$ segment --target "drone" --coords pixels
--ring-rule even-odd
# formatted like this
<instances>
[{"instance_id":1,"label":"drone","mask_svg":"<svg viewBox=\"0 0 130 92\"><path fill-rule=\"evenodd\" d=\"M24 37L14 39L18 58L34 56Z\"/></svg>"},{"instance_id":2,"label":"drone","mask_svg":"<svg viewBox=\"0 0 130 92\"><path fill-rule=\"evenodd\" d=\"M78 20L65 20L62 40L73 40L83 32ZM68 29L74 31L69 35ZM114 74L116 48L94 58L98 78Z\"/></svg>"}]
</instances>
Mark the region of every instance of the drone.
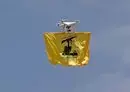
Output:
<instances>
[{"instance_id":1,"label":"drone","mask_svg":"<svg viewBox=\"0 0 130 92\"><path fill-rule=\"evenodd\" d=\"M70 32L74 31L74 28L73 28L78 22L79 24L79 20L71 21L66 20L68 19L62 19L57 25L57 26L62 28L62 31L66 32Z\"/></svg>"}]
</instances>

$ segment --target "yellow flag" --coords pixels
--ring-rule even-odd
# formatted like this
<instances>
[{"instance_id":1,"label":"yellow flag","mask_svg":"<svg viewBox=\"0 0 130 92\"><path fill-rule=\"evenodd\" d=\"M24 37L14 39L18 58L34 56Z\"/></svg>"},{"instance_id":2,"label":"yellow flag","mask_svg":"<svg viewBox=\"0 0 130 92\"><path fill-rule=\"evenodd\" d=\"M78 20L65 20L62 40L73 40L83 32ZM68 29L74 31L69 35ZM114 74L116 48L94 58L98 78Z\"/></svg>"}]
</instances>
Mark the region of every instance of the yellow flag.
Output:
<instances>
[{"instance_id":1,"label":"yellow flag","mask_svg":"<svg viewBox=\"0 0 130 92\"><path fill-rule=\"evenodd\" d=\"M89 61L90 57L90 45L91 33L89 32L76 32L72 33L60 32L47 32L43 34L46 48L46 52L49 60L53 65L60 64L64 66L80 66L87 65Z\"/></svg>"}]
</instances>

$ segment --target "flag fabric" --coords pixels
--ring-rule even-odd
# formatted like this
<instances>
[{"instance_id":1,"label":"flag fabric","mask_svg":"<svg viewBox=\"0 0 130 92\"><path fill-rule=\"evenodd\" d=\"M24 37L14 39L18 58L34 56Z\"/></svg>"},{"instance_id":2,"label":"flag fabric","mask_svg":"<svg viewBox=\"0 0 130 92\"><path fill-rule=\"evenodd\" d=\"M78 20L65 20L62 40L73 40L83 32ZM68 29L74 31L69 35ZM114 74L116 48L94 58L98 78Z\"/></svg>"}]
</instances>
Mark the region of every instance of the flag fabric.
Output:
<instances>
[{"instance_id":1,"label":"flag fabric","mask_svg":"<svg viewBox=\"0 0 130 92\"><path fill-rule=\"evenodd\" d=\"M60 64L64 66L80 66L87 65L89 63L90 57L90 45L91 33L89 32L75 32L71 33L63 32L47 32L43 34L45 46L46 48L46 52L49 60L51 64L55 65Z\"/></svg>"}]
</instances>

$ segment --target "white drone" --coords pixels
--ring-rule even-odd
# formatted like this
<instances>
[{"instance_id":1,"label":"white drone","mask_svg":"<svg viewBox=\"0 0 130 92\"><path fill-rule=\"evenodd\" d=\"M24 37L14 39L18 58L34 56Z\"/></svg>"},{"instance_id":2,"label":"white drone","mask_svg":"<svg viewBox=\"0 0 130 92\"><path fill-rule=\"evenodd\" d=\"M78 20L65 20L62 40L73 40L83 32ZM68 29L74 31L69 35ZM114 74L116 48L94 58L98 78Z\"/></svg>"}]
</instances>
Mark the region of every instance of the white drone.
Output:
<instances>
[{"instance_id":1,"label":"white drone","mask_svg":"<svg viewBox=\"0 0 130 92\"><path fill-rule=\"evenodd\" d=\"M66 19L62 19L58 24L58 26L62 28L62 31L66 32L64 31L70 32L74 31L74 27L78 22L79 24L79 20L71 21L67 21Z\"/></svg>"}]
</instances>

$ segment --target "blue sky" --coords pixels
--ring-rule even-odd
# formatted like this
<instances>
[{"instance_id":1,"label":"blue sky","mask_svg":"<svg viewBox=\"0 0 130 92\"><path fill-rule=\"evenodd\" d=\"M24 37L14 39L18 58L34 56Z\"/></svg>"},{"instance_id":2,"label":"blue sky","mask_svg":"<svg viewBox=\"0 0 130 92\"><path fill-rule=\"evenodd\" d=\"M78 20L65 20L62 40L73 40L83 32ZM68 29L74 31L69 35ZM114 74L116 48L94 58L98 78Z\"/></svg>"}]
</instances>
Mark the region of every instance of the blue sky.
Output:
<instances>
[{"instance_id":1,"label":"blue sky","mask_svg":"<svg viewBox=\"0 0 130 92\"><path fill-rule=\"evenodd\" d=\"M129 41L130 37L130 5L129 7L130 1L128 0L54 0L1 0L0 3L0 92L88 92L130 92L130 72L129 74L130 66L130 58L129 60L130 52L130 45ZM80 24L78 26L78 31L87 31L92 32L91 47L91 59L89 65L85 67L81 68L68 68L60 66L52 66L48 61L45 51L44 41L42 36L43 32L59 31L55 24L62 18L67 18L73 20L80 20Z\"/></svg>"}]
</instances>

